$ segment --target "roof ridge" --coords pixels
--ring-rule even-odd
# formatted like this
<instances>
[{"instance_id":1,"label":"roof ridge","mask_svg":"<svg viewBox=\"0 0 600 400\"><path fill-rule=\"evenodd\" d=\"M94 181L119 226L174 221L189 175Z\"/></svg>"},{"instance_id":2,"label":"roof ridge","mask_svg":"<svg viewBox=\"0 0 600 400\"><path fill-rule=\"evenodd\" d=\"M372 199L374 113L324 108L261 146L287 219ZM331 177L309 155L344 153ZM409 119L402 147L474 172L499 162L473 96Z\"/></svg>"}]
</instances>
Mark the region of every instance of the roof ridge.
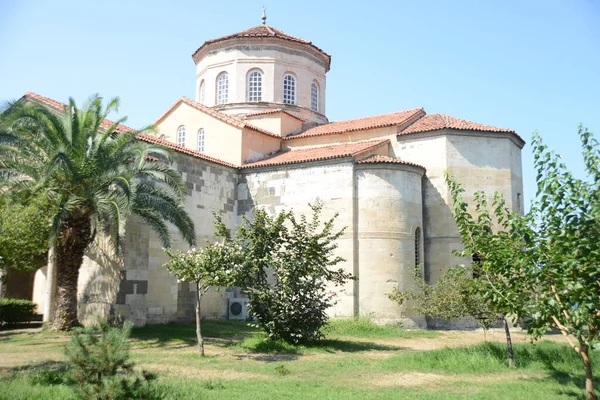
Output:
<instances>
[{"instance_id":1,"label":"roof ridge","mask_svg":"<svg viewBox=\"0 0 600 400\"><path fill-rule=\"evenodd\" d=\"M247 128L266 135L269 136L281 139L281 137L271 132L248 123L241 119L235 116L227 114L221 112L191 99L185 96L182 96L157 119L154 123L156 125L161 121L178 105L182 102L198 110L223 122L238 128Z\"/></svg>"},{"instance_id":2,"label":"roof ridge","mask_svg":"<svg viewBox=\"0 0 600 400\"><path fill-rule=\"evenodd\" d=\"M300 139L309 137L360 131L395 126L403 127L404 124L411 121L414 117L425 114L424 107L408 109L379 115L363 117L331 122L310 128L298 134L286 136L284 140Z\"/></svg>"}]
</instances>

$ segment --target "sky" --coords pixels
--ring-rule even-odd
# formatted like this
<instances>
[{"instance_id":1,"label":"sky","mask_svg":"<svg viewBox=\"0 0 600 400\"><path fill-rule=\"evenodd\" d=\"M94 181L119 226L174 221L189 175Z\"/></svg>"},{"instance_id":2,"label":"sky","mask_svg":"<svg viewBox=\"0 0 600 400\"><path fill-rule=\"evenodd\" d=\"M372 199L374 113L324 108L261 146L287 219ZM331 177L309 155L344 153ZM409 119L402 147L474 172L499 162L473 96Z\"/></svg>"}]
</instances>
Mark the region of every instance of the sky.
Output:
<instances>
[{"instance_id":1,"label":"sky","mask_svg":"<svg viewBox=\"0 0 600 400\"><path fill-rule=\"evenodd\" d=\"M267 8L267 23L288 33L310 41L332 55L331 71L327 75L327 117L333 121L422 107L430 114L441 113L493 126L512 128L529 143L533 131L539 131L547 144L561 154L569 167L577 176L584 176L577 130L580 122L600 137L600 1L596 0L383 1L320 1L284 2L271 0L189 1L136 1L0 0L0 101L15 99L30 91L64 102L70 97L81 103L93 93L99 93L108 99L118 95L121 101L119 116L128 116L127 125L138 128L151 124L181 96L194 98L195 66L190 55L206 40L237 32L261 24L262 6ZM536 192L531 146L523 148L524 196L527 206Z\"/></svg>"}]
</instances>

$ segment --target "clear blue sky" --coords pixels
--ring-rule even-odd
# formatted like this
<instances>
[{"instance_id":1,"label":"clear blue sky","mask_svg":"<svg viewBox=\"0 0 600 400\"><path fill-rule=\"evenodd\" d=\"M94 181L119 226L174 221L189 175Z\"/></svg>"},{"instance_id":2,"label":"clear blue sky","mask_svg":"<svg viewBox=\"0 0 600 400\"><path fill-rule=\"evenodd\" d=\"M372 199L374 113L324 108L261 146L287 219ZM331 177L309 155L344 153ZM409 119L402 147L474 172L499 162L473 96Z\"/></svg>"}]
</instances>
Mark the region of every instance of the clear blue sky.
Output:
<instances>
[{"instance_id":1,"label":"clear blue sky","mask_svg":"<svg viewBox=\"0 0 600 400\"><path fill-rule=\"evenodd\" d=\"M0 100L16 99L29 90L64 102L71 96L80 102L93 93L100 93L106 97L119 96L122 104L120 114L129 116L128 125L137 128L151 123L180 96L194 97L195 70L191 55L205 40L236 32L259 24L263 4L267 7L268 23L288 33L311 41L332 55L332 65L327 84L327 116L333 121L423 106L428 113L442 113L494 126L513 128L529 142L533 131L539 130L548 144L563 155L571 169L580 174L583 170L577 133L577 124L582 123L600 136L600 0L493 1L323 1L283 2L270 0L252 1L41 1L0 0ZM535 185L530 146L523 150L526 205L534 195Z\"/></svg>"}]
</instances>

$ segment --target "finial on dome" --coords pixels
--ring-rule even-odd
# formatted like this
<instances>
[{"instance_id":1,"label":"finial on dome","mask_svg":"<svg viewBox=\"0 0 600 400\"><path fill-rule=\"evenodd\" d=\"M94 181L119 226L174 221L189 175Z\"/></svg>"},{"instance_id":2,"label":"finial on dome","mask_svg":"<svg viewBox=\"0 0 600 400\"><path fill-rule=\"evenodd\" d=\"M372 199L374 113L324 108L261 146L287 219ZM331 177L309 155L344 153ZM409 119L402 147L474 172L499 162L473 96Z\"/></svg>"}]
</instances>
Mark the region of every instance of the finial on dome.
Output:
<instances>
[{"instance_id":1,"label":"finial on dome","mask_svg":"<svg viewBox=\"0 0 600 400\"><path fill-rule=\"evenodd\" d=\"M266 25L266 18L267 20L266 12L266 8L263 6L262 20L262 24L265 25Z\"/></svg>"}]
</instances>

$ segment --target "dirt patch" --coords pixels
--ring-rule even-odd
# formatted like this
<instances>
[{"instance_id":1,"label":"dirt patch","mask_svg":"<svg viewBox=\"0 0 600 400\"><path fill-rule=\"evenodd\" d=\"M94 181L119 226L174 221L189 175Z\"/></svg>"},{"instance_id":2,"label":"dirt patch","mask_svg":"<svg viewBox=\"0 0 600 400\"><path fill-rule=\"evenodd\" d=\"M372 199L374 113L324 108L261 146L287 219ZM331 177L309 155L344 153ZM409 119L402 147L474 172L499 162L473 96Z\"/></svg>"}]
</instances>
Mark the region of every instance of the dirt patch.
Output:
<instances>
[{"instance_id":1,"label":"dirt patch","mask_svg":"<svg viewBox=\"0 0 600 400\"><path fill-rule=\"evenodd\" d=\"M271 378L270 376L261 374L231 370L221 370L199 369L187 366L155 364L140 364L140 367L144 367L153 372L164 373L175 376L203 380L238 380L267 379Z\"/></svg>"},{"instance_id":2,"label":"dirt patch","mask_svg":"<svg viewBox=\"0 0 600 400\"><path fill-rule=\"evenodd\" d=\"M437 386L440 384L454 382L479 383L502 382L500 381L540 378L544 376L540 374L523 374L522 372L482 375L473 375L469 374L461 375L446 375L430 373L410 372L397 373L380 375L375 375L363 378L363 382L378 387L402 387L425 386Z\"/></svg>"}]
</instances>

